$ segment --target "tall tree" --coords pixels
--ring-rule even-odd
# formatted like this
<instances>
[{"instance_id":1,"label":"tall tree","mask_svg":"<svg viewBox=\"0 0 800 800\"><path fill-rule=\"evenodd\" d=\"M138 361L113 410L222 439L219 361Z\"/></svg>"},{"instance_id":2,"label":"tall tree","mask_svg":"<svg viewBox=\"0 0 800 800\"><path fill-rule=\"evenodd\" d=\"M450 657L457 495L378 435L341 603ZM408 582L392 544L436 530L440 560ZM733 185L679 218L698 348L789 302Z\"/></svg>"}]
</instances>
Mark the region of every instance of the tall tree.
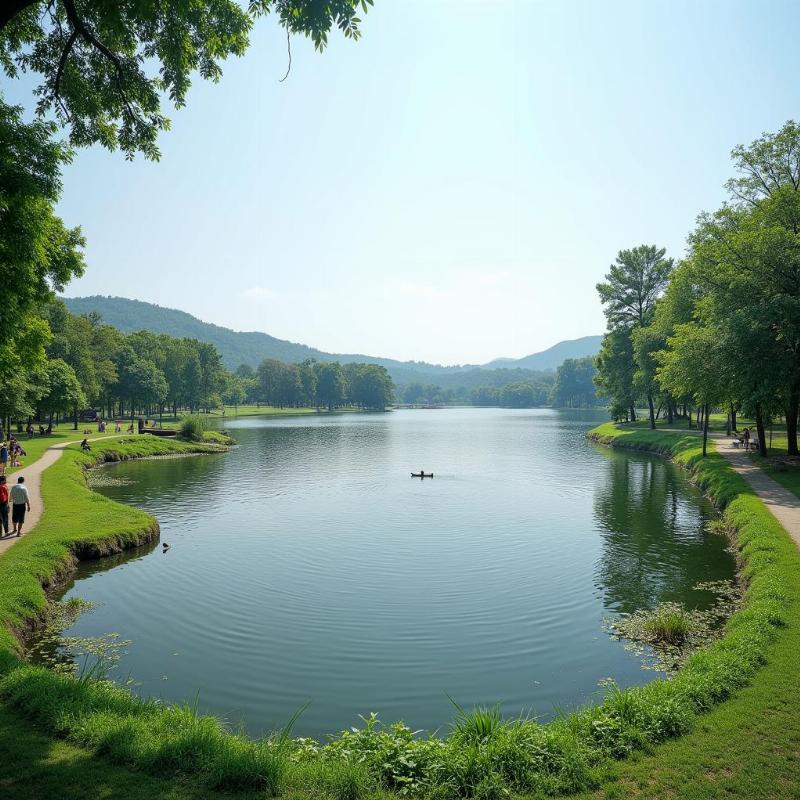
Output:
<instances>
[{"instance_id":1,"label":"tall tree","mask_svg":"<svg viewBox=\"0 0 800 800\"><path fill-rule=\"evenodd\" d=\"M334 362L314 363L314 369L317 378L316 401L317 406L327 407L329 411L333 411L335 407L339 406L344 402L346 395L346 381L340 364Z\"/></svg>"},{"instance_id":2,"label":"tall tree","mask_svg":"<svg viewBox=\"0 0 800 800\"><path fill-rule=\"evenodd\" d=\"M635 367L631 331L625 327L608 332L603 338L600 351L595 360L596 370L594 381L601 395L609 400L609 411L615 420L629 419L631 421L636 421L636 390L634 384Z\"/></svg>"},{"instance_id":3,"label":"tall tree","mask_svg":"<svg viewBox=\"0 0 800 800\"><path fill-rule=\"evenodd\" d=\"M85 397L78 378L73 369L63 359L50 359L46 365L47 385L47 391L40 400L40 404L43 411L49 414L51 425L54 414L66 413L85 404Z\"/></svg>"},{"instance_id":4,"label":"tall tree","mask_svg":"<svg viewBox=\"0 0 800 800\"><path fill-rule=\"evenodd\" d=\"M670 274L673 268L673 259L666 257L666 250L652 245L641 245L632 249L620 251L606 276L606 281L598 283L596 287L603 305L609 328L643 326L648 325L654 312L656 302L666 288Z\"/></svg>"},{"instance_id":5,"label":"tall tree","mask_svg":"<svg viewBox=\"0 0 800 800\"><path fill-rule=\"evenodd\" d=\"M598 401L595 389L594 377L596 370L593 356L589 356L579 359L567 359L559 366L551 395L552 404L559 407L576 408L584 408L596 405Z\"/></svg>"},{"instance_id":6,"label":"tall tree","mask_svg":"<svg viewBox=\"0 0 800 800\"><path fill-rule=\"evenodd\" d=\"M82 251L83 239L79 229L67 229L53 211L60 194L60 169L69 159L70 153L63 145L52 140L54 125L40 121L23 123L21 108L7 105L0 96L0 267L3 276L2 297L0 304L0 342L11 342L23 316L35 313L39 305L50 300L54 291L60 291L71 278L82 274L84 267Z\"/></svg>"},{"instance_id":7,"label":"tall tree","mask_svg":"<svg viewBox=\"0 0 800 800\"><path fill-rule=\"evenodd\" d=\"M708 423L711 406L723 401L728 395L729 376L726 368L730 363L718 332L712 328L693 323L676 326L675 335L668 340L669 347L656 354L653 359L659 363L657 370L658 379L666 391L676 395L691 395L703 409L703 457L707 454Z\"/></svg>"},{"instance_id":8,"label":"tall tree","mask_svg":"<svg viewBox=\"0 0 800 800\"><path fill-rule=\"evenodd\" d=\"M739 175L728 182L734 203L723 207L713 214L703 214L690 240L700 283L718 321L735 309L745 310L749 319L757 321L771 347L765 356L783 378L789 454L798 455L798 417L800 406L800 127L789 121L777 134L766 134L747 147L738 147L732 153ZM738 358L751 361L751 352L740 352Z\"/></svg>"},{"instance_id":9,"label":"tall tree","mask_svg":"<svg viewBox=\"0 0 800 800\"><path fill-rule=\"evenodd\" d=\"M650 245L641 245L632 249L620 251L606 276L606 281L596 285L607 318L609 330L644 328L652 323L656 302L666 287L673 268L673 259L667 258L665 249ZM652 385L652 381L646 378L651 371L639 367L646 380L641 381L647 398L651 428L655 428L655 412Z\"/></svg>"}]
</instances>

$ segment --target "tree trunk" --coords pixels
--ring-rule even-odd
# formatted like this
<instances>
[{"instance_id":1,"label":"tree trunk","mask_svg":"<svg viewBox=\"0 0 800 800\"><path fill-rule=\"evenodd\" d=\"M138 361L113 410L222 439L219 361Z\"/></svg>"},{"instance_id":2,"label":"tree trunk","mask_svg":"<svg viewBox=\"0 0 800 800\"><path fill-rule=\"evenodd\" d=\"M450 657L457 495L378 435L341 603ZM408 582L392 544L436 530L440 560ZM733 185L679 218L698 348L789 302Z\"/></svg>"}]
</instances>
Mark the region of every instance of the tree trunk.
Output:
<instances>
[{"instance_id":1,"label":"tree trunk","mask_svg":"<svg viewBox=\"0 0 800 800\"><path fill-rule=\"evenodd\" d=\"M759 447L759 454L765 458L767 455L767 447L765 435L765 428L763 415L759 405L756 412L756 426L758 435Z\"/></svg>"},{"instance_id":2,"label":"tree trunk","mask_svg":"<svg viewBox=\"0 0 800 800\"><path fill-rule=\"evenodd\" d=\"M702 454L704 458L707 454L708 424L708 415L709 407L707 403L703 408L704 413L703 420L703 439Z\"/></svg>"},{"instance_id":3,"label":"tree trunk","mask_svg":"<svg viewBox=\"0 0 800 800\"><path fill-rule=\"evenodd\" d=\"M690 405L689 407L686 407L686 414L688 421L688 428L692 430L692 413Z\"/></svg>"},{"instance_id":4,"label":"tree trunk","mask_svg":"<svg viewBox=\"0 0 800 800\"><path fill-rule=\"evenodd\" d=\"M631 403L630 408L630 421L635 423L636 419L635 407L633 403Z\"/></svg>"},{"instance_id":5,"label":"tree trunk","mask_svg":"<svg viewBox=\"0 0 800 800\"><path fill-rule=\"evenodd\" d=\"M74 428L73 428L76 432L78 429L78 409L76 405L74 408Z\"/></svg>"},{"instance_id":6,"label":"tree trunk","mask_svg":"<svg viewBox=\"0 0 800 800\"><path fill-rule=\"evenodd\" d=\"M787 438L788 442L787 451L789 455L799 455L798 446L798 411L800 407L800 387L793 385L790 392L789 401L786 414L786 422Z\"/></svg>"},{"instance_id":7,"label":"tree trunk","mask_svg":"<svg viewBox=\"0 0 800 800\"><path fill-rule=\"evenodd\" d=\"M673 425L674 419L673 402L670 396L667 399L667 420L669 425Z\"/></svg>"},{"instance_id":8,"label":"tree trunk","mask_svg":"<svg viewBox=\"0 0 800 800\"><path fill-rule=\"evenodd\" d=\"M730 405L730 412L731 428L734 432L738 432L737 423L737 413L735 405L732 402Z\"/></svg>"}]
</instances>

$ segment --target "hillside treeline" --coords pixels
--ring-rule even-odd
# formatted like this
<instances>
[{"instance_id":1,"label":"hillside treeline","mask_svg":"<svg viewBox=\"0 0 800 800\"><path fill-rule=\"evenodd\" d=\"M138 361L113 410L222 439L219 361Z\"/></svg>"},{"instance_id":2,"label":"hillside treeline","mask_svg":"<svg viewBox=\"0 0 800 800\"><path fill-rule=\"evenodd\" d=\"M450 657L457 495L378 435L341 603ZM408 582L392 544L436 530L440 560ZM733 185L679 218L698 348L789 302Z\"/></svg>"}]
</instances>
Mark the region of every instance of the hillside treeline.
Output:
<instances>
[{"instance_id":1,"label":"hillside treeline","mask_svg":"<svg viewBox=\"0 0 800 800\"><path fill-rule=\"evenodd\" d=\"M798 455L798 412L800 408L800 127L790 120L776 134L765 134L748 146L739 146L731 153L735 174L726 184L730 199L715 212L701 214L690 236L686 257L676 264L663 249L645 245L621 251L598 290L609 325L597 361L597 384L610 402L611 414L618 420L635 420L637 406L645 407L652 428L660 415L672 422L677 415L707 431L710 411L721 410L727 414L729 427L735 429L739 412L755 420L761 452L766 456L765 427L781 416L786 422L789 454Z\"/></svg>"},{"instance_id":2,"label":"hillside treeline","mask_svg":"<svg viewBox=\"0 0 800 800\"><path fill-rule=\"evenodd\" d=\"M14 423L33 421L50 423L66 416L76 421L87 411L109 418L158 415L165 413L210 411L225 404L236 405L246 402L279 406L314 406L332 409L346 405L369 409L384 409L393 402L393 387L385 368L374 365L305 362L296 366L266 359L255 371L243 367L236 373L227 372L217 349L209 343L143 331L126 334L103 322L99 315L73 316L59 300L40 307L38 318L28 320L28 335L17 338L3 365L7 379L0 384L0 421L6 431Z\"/></svg>"},{"instance_id":3,"label":"hillside treeline","mask_svg":"<svg viewBox=\"0 0 800 800\"><path fill-rule=\"evenodd\" d=\"M310 359L298 364L289 364L273 359L264 359L255 371L247 365L241 365L231 377L231 385L226 400L231 406L243 403L281 407L314 407L332 410L345 406L382 411L394 402L394 386L386 368L375 364L361 363L318 362Z\"/></svg>"},{"instance_id":4,"label":"hillside treeline","mask_svg":"<svg viewBox=\"0 0 800 800\"><path fill-rule=\"evenodd\" d=\"M493 383L479 385L473 388L463 385L453 388L446 388L436 384L423 384L417 381L398 388L398 401L412 405L465 405L522 408L549 406L564 408L587 408L603 405L604 401L598 397L594 381L595 369L593 356L587 356L582 358L566 359L555 373L548 371L536 372L518 369L479 370L481 377L491 376Z\"/></svg>"}]
</instances>

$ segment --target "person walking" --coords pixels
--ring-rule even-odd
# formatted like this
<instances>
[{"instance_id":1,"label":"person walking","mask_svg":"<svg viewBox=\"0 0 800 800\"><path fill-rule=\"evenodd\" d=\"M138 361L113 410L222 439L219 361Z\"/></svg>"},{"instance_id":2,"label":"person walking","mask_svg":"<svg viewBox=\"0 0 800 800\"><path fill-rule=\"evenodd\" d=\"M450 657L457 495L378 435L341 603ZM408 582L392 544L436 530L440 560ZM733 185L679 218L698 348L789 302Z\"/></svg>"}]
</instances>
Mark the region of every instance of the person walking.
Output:
<instances>
[{"instance_id":1,"label":"person walking","mask_svg":"<svg viewBox=\"0 0 800 800\"><path fill-rule=\"evenodd\" d=\"M8 463L9 451L7 444L4 440L0 446L0 475L5 475Z\"/></svg>"},{"instance_id":2,"label":"person walking","mask_svg":"<svg viewBox=\"0 0 800 800\"><path fill-rule=\"evenodd\" d=\"M12 506L12 535L20 536L25 519L26 511L30 511L30 503L28 490L24 483L24 477L20 476L15 485L13 485L10 491L10 498Z\"/></svg>"},{"instance_id":3,"label":"person walking","mask_svg":"<svg viewBox=\"0 0 800 800\"><path fill-rule=\"evenodd\" d=\"M749 450L749 446L751 433L749 427L746 427L743 433L745 451Z\"/></svg>"},{"instance_id":4,"label":"person walking","mask_svg":"<svg viewBox=\"0 0 800 800\"><path fill-rule=\"evenodd\" d=\"M9 529L9 493L7 485L7 479L5 475L0 475L0 536L7 536Z\"/></svg>"}]
</instances>

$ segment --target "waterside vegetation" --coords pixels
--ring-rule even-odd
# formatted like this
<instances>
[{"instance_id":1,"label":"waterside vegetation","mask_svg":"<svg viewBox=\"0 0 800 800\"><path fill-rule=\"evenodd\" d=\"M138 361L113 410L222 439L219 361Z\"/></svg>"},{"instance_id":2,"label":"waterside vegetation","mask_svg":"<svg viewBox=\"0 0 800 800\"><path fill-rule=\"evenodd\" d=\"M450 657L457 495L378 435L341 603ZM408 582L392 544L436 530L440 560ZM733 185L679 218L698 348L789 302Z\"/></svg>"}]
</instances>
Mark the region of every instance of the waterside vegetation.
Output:
<instances>
[{"instance_id":1,"label":"waterside vegetation","mask_svg":"<svg viewBox=\"0 0 800 800\"><path fill-rule=\"evenodd\" d=\"M18 636L41 615L46 600L42 585L52 585L68 572L75 556L92 556L139 544L157 535L154 520L140 511L117 504L86 489L82 469L98 458L102 460L209 448L142 437L124 442L99 443L91 458L71 448L44 476L43 493L50 508L75 508L75 515L45 514L35 536L26 537L0 559L0 619L2 623L0 697L6 706L48 732L117 763L172 780L180 771L209 790L258 792L267 796L352 798L393 795L445 798L527 796L584 791L610 780L616 760L692 730L701 715L758 677L760 668L793 624L800 593L800 555L785 533L741 480L716 453L703 460L698 436L620 428L610 424L596 429L594 436L607 444L662 451L693 472L696 480L725 511L725 524L734 535L747 585L743 606L727 623L724 637L692 655L676 677L625 690L612 686L602 702L540 725L535 719L502 719L497 708L458 710L451 730L441 737L421 736L401 723L384 726L374 715L365 719L363 727L336 735L326 744L291 737L290 727L258 742L228 731L220 720L199 715L193 706L176 707L137 698L128 689L104 680L86 680L56 673L21 660Z\"/></svg>"},{"instance_id":2,"label":"waterside vegetation","mask_svg":"<svg viewBox=\"0 0 800 800\"><path fill-rule=\"evenodd\" d=\"M715 213L702 213L689 238L688 256L678 263L652 244L621 250L597 289L609 324L597 361L597 383L615 419L636 420L636 401L645 401L651 429L655 428L659 408L671 423L676 416L687 417L690 427L694 408L698 425L707 433L709 414L719 408L728 414L728 430L737 430L737 415L744 413L754 418L760 455L767 456L766 428L780 415L785 419L787 454L798 456L798 416L800 412L800 327L796 313L800 292L800 125L788 120L779 131L762 135L748 146L737 146L731 154L735 175L725 184L730 198Z\"/></svg>"}]
</instances>

